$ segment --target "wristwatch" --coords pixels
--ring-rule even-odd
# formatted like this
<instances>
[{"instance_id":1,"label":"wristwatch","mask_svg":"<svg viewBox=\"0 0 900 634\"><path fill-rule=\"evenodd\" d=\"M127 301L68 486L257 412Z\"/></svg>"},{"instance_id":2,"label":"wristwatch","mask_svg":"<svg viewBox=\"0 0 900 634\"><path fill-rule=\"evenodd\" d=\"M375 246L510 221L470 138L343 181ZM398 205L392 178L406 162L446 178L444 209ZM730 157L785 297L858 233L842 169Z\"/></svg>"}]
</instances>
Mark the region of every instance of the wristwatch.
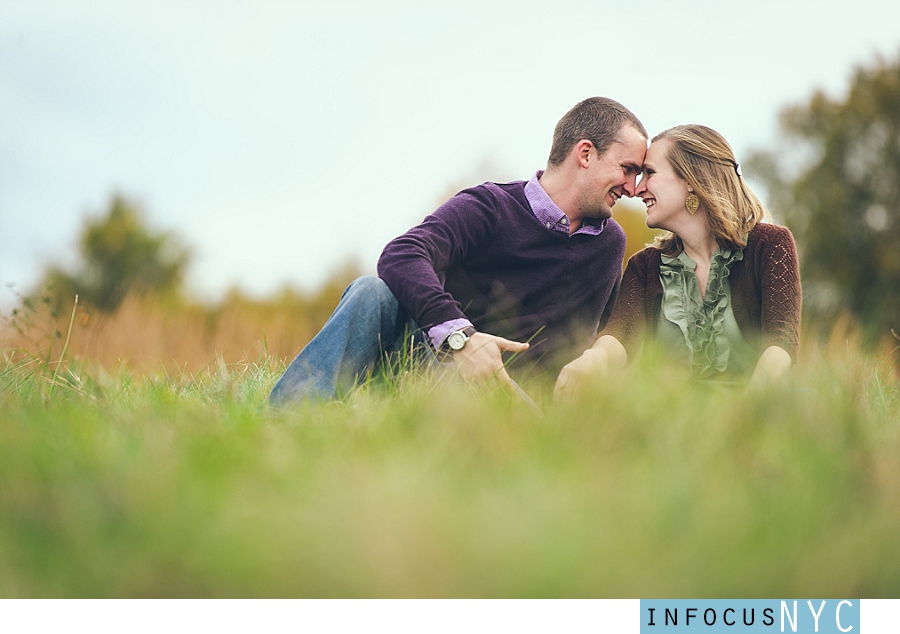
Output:
<instances>
[{"instance_id":1,"label":"wristwatch","mask_svg":"<svg viewBox=\"0 0 900 634\"><path fill-rule=\"evenodd\" d=\"M475 328L471 326L450 333L445 341L445 345L455 352L463 349L470 337L477 332Z\"/></svg>"}]
</instances>

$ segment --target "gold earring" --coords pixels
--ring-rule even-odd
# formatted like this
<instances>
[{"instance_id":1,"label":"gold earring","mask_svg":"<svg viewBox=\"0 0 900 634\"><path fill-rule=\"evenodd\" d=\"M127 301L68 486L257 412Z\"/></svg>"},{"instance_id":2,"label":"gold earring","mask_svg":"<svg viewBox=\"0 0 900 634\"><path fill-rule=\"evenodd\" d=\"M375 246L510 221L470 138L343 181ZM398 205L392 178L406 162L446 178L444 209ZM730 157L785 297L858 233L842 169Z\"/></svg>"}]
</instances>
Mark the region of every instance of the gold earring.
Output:
<instances>
[{"instance_id":1,"label":"gold earring","mask_svg":"<svg viewBox=\"0 0 900 634\"><path fill-rule=\"evenodd\" d=\"M685 201L685 206L688 212L692 215L696 212L699 207L700 200L694 193L690 193L687 197Z\"/></svg>"}]
</instances>

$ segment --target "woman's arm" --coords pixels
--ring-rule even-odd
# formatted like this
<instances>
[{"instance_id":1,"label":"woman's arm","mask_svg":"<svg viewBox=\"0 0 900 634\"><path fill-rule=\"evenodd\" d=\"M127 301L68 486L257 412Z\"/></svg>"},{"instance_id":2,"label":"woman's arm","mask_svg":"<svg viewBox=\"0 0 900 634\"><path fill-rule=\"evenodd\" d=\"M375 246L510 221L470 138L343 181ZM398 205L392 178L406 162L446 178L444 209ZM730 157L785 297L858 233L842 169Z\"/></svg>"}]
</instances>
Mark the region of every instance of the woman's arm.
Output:
<instances>
[{"instance_id":1,"label":"woman's arm","mask_svg":"<svg viewBox=\"0 0 900 634\"><path fill-rule=\"evenodd\" d=\"M765 240L761 256L762 268L761 277L762 295L761 316L762 342L765 347L756 365L749 384L750 389L760 388L773 383L785 375L796 359L799 351L799 338L802 298L798 258L793 237L787 227L767 226L769 238Z\"/></svg>"},{"instance_id":2,"label":"woman's arm","mask_svg":"<svg viewBox=\"0 0 900 634\"><path fill-rule=\"evenodd\" d=\"M556 397L569 396L598 376L602 377L607 376L609 372L622 370L627 363L628 356L625 344L634 344L635 340L639 340L646 322L645 306L647 265L652 256L650 250L646 249L630 257L626 267L609 322L601 335L592 346L579 357L564 367L557 380L554 392Z\"/></svg>"},{"instance_id":3,"label":"woman's arm","mask_svg":"<svg viewBox=\"0 0 900 634\"><path fill-rule=\"evenodd\" d=\"M774 346L782 349L788 353L792 360L796 360L799 350L799 339L801 320L802 292L800 282L799 265L795 243L792 235L786 227L768 225L768 237L764 242L759 258L761 265L760 285L762 290L761 316L762 346L765 351Z\"/></svg>"}]
</instances>

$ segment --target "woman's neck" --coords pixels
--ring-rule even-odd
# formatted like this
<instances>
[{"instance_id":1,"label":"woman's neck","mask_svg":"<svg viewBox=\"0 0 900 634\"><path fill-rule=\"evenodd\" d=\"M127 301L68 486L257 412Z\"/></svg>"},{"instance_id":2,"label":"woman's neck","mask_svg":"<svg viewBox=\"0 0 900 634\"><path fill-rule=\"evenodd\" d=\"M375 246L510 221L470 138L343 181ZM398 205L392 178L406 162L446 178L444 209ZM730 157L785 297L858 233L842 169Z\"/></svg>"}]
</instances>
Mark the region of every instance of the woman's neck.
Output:
<instances>
[{"instance_id":1,"label":"woman's neck","mask_svg":"<svg viewBox=\"0 0 900 634\"><path fill-rule=\"evenodd\" d=\"M719 246L715 237L711 234L708 224L705 219L697 218L697 222L677 233L678 237L680 238L686 254L697 264L709 264L713 254Z\"/></svg>"},{"instance_id":2,"label":"woman's neck","mask_svg":"<svg viewBox=\"0 0 900 634\"><path fill-rule=\"evenodd\" d=\"M705 300L707 284L709 278L712 256L718 247L718 243L709 230L705 217L699 218L687 228L678 234L681 239L685 254L695 263L694 274L697 280L701 298Z\"/></svg>"}]
</instances>

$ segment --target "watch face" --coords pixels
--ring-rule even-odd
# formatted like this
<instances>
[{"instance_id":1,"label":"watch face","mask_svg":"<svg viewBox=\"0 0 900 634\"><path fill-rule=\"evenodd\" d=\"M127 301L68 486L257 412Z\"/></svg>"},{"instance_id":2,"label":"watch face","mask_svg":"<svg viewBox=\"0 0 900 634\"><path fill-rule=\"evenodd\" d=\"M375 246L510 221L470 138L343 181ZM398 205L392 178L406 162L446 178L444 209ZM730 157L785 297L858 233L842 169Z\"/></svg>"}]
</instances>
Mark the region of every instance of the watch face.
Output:
<instances>
[{"instance_id":1,"label":"watch face","mask_svg":"<svg viewBox=\"0 0 900 634\"><path fill-rule=\"evenodd\" d=\"M467 340L466 335L461 332L457 331L452 333L448 336L447 342L450 348L455 351L460 350L464 347Z\"/></svg>"}]
</instances>

